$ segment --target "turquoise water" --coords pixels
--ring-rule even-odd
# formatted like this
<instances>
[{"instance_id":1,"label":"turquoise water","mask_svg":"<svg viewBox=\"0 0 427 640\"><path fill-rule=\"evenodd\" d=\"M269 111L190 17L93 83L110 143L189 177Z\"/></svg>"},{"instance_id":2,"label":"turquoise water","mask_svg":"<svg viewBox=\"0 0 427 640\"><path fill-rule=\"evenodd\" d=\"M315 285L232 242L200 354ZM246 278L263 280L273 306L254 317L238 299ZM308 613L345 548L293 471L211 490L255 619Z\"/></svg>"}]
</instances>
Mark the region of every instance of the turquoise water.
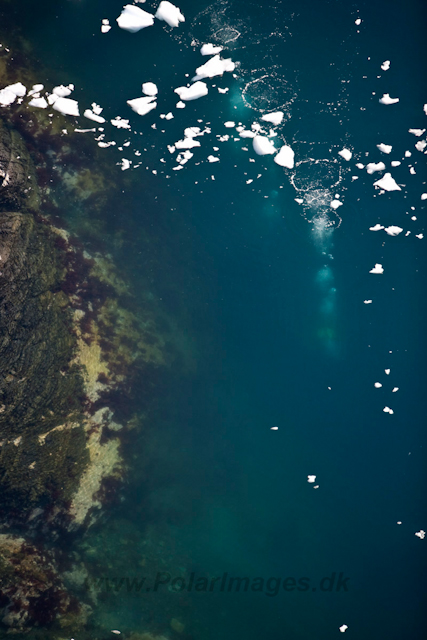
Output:
<instances>
[{"instance_id":1,"label":"turquoise water","mask_svg":"<svg viewBox=\"0 0 427 640\"><path fill-rule=\"evenodd\" d=\"M121 504L88 534L86 543L104 551L106 577L155 576L157 571L186 576L236 576L254 578L309 578L309 589L274 593L274 579L263 590L244 593L179 591L101 593L96 623L126 633L137 628L171 635L170 618L182 620L185 639L334 638L345 623L352 638L419 638L425 625L425 543L413 534L425 527L425 415L422 390L425 386L425 239L415 237L424 232L425 155L413 147L418 140L408 129L426 127L424 12L421 2L274 2L180 2L186 21L173 31L159 23L134 35L116 28L121 3L78 1L22 3L7 10L32 45L31 55L50 75L39 79L47 85L75 83L74 98L88 107L93 100L104 107L105 118L130 118L131 133L105 125L106 140L131 141L130 152L105 149L113 165L141 150L142 166L122 173L117 166L118 196L104 211L105 246L142 296L148 282L163 311L183 324L193 368L175 372L159 392L145 432L129 444L134 463ZM277 132L295 150L296 169L288 170L253 152L251 139L221 142L214 136L235 133L225 122L242 123L247 129L265 113L281 109L286 115ZM170 88L182 85L204 61L197 50L205 42L223 43L225 56L239 63L234 72L205 82L230 89L225 95L210 87L209 94L178 111ZM212 131L200 138L201 146L179 172L166 146L182 138L185 127L208 125ZM380 194L372 186L384 173L368 174L354 163L402 161L391 173L403 190ZM158 108L143 118L131 112L125 101L140 95L140 84L151 79L159 85ZM320 591L321 578L344 573L348 590ZM377 223L403 227L398 237L368 230ZM397 105L379 105L378 100L385 93L401 98ZM107 35L99 32L100 19L108 17L113 28ZM394 146L390 157L375 148L380 142ZM348 163L337 154L344 146L354 153ZM338 193L344 204L335 211L328 205ZM385 268L382 276L368 273L378 262ZM160 120L158 114L173 111L174 120ZM135 565L147 548L148 564ZM76 213L70 210L68 223L77 226ZM220 162L206 163L209 153L219 157ZM381 63L390 59L390 71L381 71ZM78 126L91 127L92 123L80 117Z\"/></svg>"}]
</instances>

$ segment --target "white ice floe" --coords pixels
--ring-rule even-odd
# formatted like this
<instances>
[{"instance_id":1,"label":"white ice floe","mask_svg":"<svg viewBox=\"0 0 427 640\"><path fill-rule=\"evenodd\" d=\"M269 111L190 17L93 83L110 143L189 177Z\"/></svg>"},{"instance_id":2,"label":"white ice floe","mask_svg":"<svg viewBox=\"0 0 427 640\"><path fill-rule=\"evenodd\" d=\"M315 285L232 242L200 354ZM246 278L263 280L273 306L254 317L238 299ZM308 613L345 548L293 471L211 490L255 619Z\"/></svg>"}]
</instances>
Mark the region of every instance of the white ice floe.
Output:
<instances>
[{"instance_id":1,"label":"white ice floe","mask_svg":"<svg viewBox=\"0 0 427 640\"><path fill-rule=\"evenodd\" d=\"M42 84L35 84L35 86L34 84L29 92L28 90L28 97L35 94L35 93L39 93L44 89L44 85Z\"/></svg>"},{"instance_id":2,"label":"white ice floe","mask_svg":"<svg viewBox=\"0 0 427 640\"><path fill-rule=\"evenodd\" d=\"M407 158L411 157L412 153L408 150L406 150L404 156Z\"/></svg>"},{"instance_id":3,"label":"white ice floe","mask_svg":"<svg viewBox=\"0 0 427 640\"><path fill-rule=\"evenodd\" d=\"M423 106L423 110L426 115L427 115L427 104L424 104Z\"/></svg>"},{"instance_id":4,"label":"white ice floe","mask_svg":"<svg viewBox=\"0 0 427 640\"><path fill-rule=\"evenodd\" d=\"M361 23L363 21L359 18L358 17L355 21L355 23L358 27Z\"/></svg>"},{"instance_id":5,"label":"white ice floe","mask_svg":"<svg viewBox=\"0 0 427 640\"><path fill-rule=\"evenodd\" d=\"M420 234L416 234L415 237L419 239L423 239L424 237L424 236L421 232Z\"/></svg>"},{"instance_id":6,"label":"white ice floe","mask_svg":"<svg viewBox=\"0 0 427 640\"><path fill-rule=\"evenodd\" d=\"M421 193L421 200L427 200L427 193L423 193L422 195Z\"/></svg>"},{"instance_id":7,"label":"white ice floe","mask_svg":"<svg viewBox=\"0 0 427 640\"><path fill-rule=\"evenodd\" d=\"M307 478L307 482L310 483L314 483L316 479L316 475L308 475Z\"/></svg>"},{"instance_id":8,"label":"white ice floe","mask_svg":"<svg viewBox=\"0 0 427 640\"><path fill-rule=\"evenodd\" d=\"M415 536L419 537L420 539L424 539L426 534L427 533L423 530L419 530L421 531L415 533Z\"/></svg>"},{"instance_id":9,"label":"white ice floe","mask_svg":"<svg viewBox=\"0 0 427 640\"><path fill-rule=\"evenodd\" d=\"M156 84L152 82L146 82L142 84L142 91L145 95L150 96L156 96L158 92L158 89Z\"/></svg>"},{"instance_id":10,"label":"white ice floe","mask_svg":"<svg viewBox=\"0 0 427 640\"><path fill-rule=\"evenodd\" d=\"M389 94L384 94L380 100L379 98L379 103L386 105L390 105L399 102L399 98L391 98Z\"/></svg>"},{"instance_id":11,"label":"white ice floe","mask_svg":"<svg viewBox=\"0 0 427 640\"><path fill-rule=\"evenodd\" d=\"M34 97L29 101L28 105L34 107L39 108L43 108L43 109L48 107L48 103L44 97L40 97L38 98Z\"/></svg>"},{"instance_id":12,"label":"white ice floe","mask_svg":"<svg viewBox=\"0 0 427 640\"><path fill-rule=\"evenodd\" d=\"M377 263L376 263L374 268L372 268L369 272L369 273L376 274L381 274L385 271L384 270L381 264Z\"/></svg>"},{"instance_id":13,"label":"white ice floe","mask_svg":"<svg viewBox=\"0 0 427 640\"><path fill-rule=\"evenodd\" d=\"M235 67L235 63L230 59L221 59L220 55L218 54L211 58L203 65L202 65L196 69L196 75L192 78L192 82L206 78L211 78L217 76L222 76L224 72L230 72L234 71Z\"/></svg>"},{"instance_id":14,"label":"white ice floe","mask_svg":"<svg viewBox=\"0 0 427 640\"><path fill-rule=\"evenodd\" d=\"M119 27L132 33L135 33L142 29L154 25L154 16L134 5L128 5L130 4L124 6L121 14L116 20Z\"/></svg>"},{"instance_id":15,"label":"white ice floe","mask_svg":"<svg viewBox=\"0 0 427 640\"><path fill-rule=\"evenodd\" d=\"M373 302L372 299L367 299L369 300L364 300L364 304L371 304Z\"/></svg>"},{"instance_id":16,"label":"white ice floe","mask_svg":"<svg viewBox=\"0 0 427 640\"><path fill-rule=\"evenodd\" d=\"M233 121L226 121L224 124L225 127L228 128L234 128L235 126L235 122Z\"/></svg>"},{"instance_id":17,"label":"white ice floe","mask_svg":"<svg viewBox=\"0 0 427 640\"><path fill-rule=\"evenodd\" d=\"M374 181L374 186L376 186L386 191L392 191L401 190L401 188L392 177L390 173L386 173L381 179L375 182Z\"/></svg>"},{"instance_id":18,"label":"white ice floe","mask_svg":"<svg viewBox=\"0 0 427 640\"><path fill-rule=\"evenodd\" d=\"M401 165L401 161L392 161L391 164L392 167L396 167Z\"/></svg>"},{"instance_id":19,"label":"white ice floe","mask_svg":"<svg viewBox=\"0 0 427 640\"><path fill-rule=\"evenodd\" d=\"M336 210L341 206L343 205L343 201L342 203L339 199L335 199L331 201L330 205L332 209Z\"/></svg>"},{"instance_id":20,"label":"white ice floe","mask_svg":"<svg viewBox=\"0 0 427 640\"><path fill-rule=\"evenodd\" d=\"M387 60L382 63L381 68L383 71L388 70L390 67L390 60Z\"/></svg>"},{"instance_id":21,"label":"white ice floe","mask_svg":"<svg viewBox=\"0 0 427 640\"><path fill-rule=\"evenodd\" d=\"M245 130L239 132L239 136L243 138L253 138L257 135L256 134L254 131Z\"/></svg>"},{"instance_id":22,"label":"white ice floe","mask_svg":"<svg viewBox=\"0 0 427 640\"><path fill-rule=\"evenodd\" d=\"M349 149L343 148L342 150L338 152L338 156L339 155L344 159L347 161L349 161L352 157L352 153Z\"/></svg>"},{"instance_id":23,"label":"white ice floe","mask_svg":"<svg viewBox=\"0 0 427 640\"><path fill-rule=\"evenodd\" d=\"M388 154L392 151L392 147L393 146L382 143L376 145L379 150L384 153Z\"/></svg>"},{"instance_id":24,"label":"white ice floe","mask_svg":"<svg viewBox=\"0 0 427 640\"><path fill-rule=\"evenodd\" d=\"M178 27L180 22L185 22L185 18L178 7L166 0L163 0L160 4L155 14L156 18L167 23L170 27Z\"/></svg>"},{"instance_id":25,"label":"white ice floe","mask_svg":"<svg viewBox=\"0 0 427 640\"><path fill-rule=\"evenodd\" d=\"M391 415L395 412L390 408L387 406L386 405L383 409L383 412L388 413Z\"/></svg>"},{"instance_id":26,"label":"white ice floe","mask_svg":"<svg viewBox=\"0 0 427 640\"><path fill-rule=\"evenodd\" d=\"M369 163L366 165L366 169L368 174L372 174L377 171L382 171L386 169L385 163L381 162L377 162L379 163Z\"/></svg>"},{"instance_id":27,"label":"white ice floe","mask_svg":"<svg viewBox=\"0 0 427 640\"><path fill-rule=\"evenodd\" d=\"M274 145L267 137L258 135L253 138L253 148L256 154L261 155L270 155L276 152Z\"/></svg>"},{"instance_id":28,"label":"white ice floe","mask_svg":"<svg viewBox=\"0 0 427 640\"><path fill-rule=\"evenodd\" d=\"M218 54L223 50L223 46L216 46L210 43L206 43L205 45L204 43L200 50L201 55L214 55Z\"/></svg>"},{"instance_id":29,"label":"white ice floe","mask_svg":"<svg viewBox=\"0 0 427 640\"><path fill-rule=\"evenodd\" d=\"M369 228L369 230L374 231L378 231L384 229L384 226L381 225L377 223L375 226Z\"/></svg>"},{"instance_id":30,"label":"white ice floe","mask_svg":"<svg viewBox=\"0 0 427 640\"><path fill-rule=\"evenodd\" d=\"M419 137L425 133L426 129L409 129L408 132L418 137Z\"/></svg>"},{"instance_id":31,"label":"white ice floe","mask_svg":"<svg viewBox=\"0 0 427 640\"><path fill-rule=\"evenodd\" d=\"M17 97L23 97L26 93L26 87L21 83L19 82L8 86L0 90L0 106L7 106L13 103Z\"/></svg>"},{"instance_id":32,"label":"white ice floe","mask_svg":"<svg viewBox=\"0 0 427 640\"><path fill-rule=\"evenodd\" d=\"M178 94L182 101L188 101L197 99L204 96L208 94L208 88L205 82L198 81L193 84L189 87L178 87L173 91Z\"/></svg>"},{"instance_id":33,"label":"white ice floe","mask_svg":"<svg viewBox=\"0 0 427 640\"><path fill-rule=\"evenodd\" d=\"M294 166L294 159L295 153L289 145L283 145L276 156L274 158L275 163L286 168L292 169Z\"/></svg>"},{"instance_id":34,"label":"white ice floe","mask_svg":"<svg viewBox=\"0 0 427 640\"><path fill-rule=\"evenodd\" d=\"M222 88L218 87L218 92L222 94L224 94L228 92L229 90L228 86L227 88Z\"/></svg>"},{"instance_id":35,"label":"white ice floe","mask_svg":"<svg viewBox=\"0 0 427 640\"><path fill-rule=\"evenodd\" d=\"M381 388L382 386L382 384L378 382L375 382L374 384L375 388Z\"/></svg>"},{"instance_id":36,"label":"white ice floe","mask_svg":"<svg viewBox=\"0 0 427 640\"><path fill-rule=\"evenodd\" d=\"M122 128L126 129L130 129L131 127L129 123L129 120L121 118L122 117L118 116L117 117L113 119L110 121L112 125L119 129Z\"/></svg>"},{"instance_id":37,"label":"white ice floe","mask_svg":"<svg viewBox=\"0 0 427 640\"><path fill-rule=\"evenodd\" d=\"M90 109L86 109L83 114L83 116L93 121L100 123L105 123L106 119L96 113L92 110Z\"/></svg>"},{"instance_id":38,"label":"white ice floe","mask_svg":"<svg viewBox=\"0 0 427 640\"><path fill-rule=\"evenodd\" d=\"M276 111L276 112L269 113L262 116L261 119L264 121L271 123L276 126L280 125L282 121L284 116L284 112L280 111Z\"/></svg>"},{"instance_id":39,"label":"white ice floe","mask_svg":"<svg viewBox=\"0 0 427 640\"><path fill-rule=\"evenodd\" d=\"M212 155L209 155L207 159L209 163L219 162L220 160L219 158Z\"/></svg>"},{"instance_id":40,"label":"white ice floe","mask_svg":"<svg viewBox=\"0 0 427 640\"><path fill-rule=\"evenodd\" d=\"M340 632L344 632L348 629L348 625L346 625L344 624L339 627Z\"/></svg>"},{"instance_id":41,"label":"white ice floe","mask_svg":"<svg viewBox=\"0 0 427 640\"><path fill-rule=\"evenodd\" d=\"M423 140L419 140L415 145L415 148L422 153L427 146L427 141Z\"/></svg>"},{"instance_id":42,"label":"white ice floe","mask_svg":"<svg viewBox=\"0 0 427 640\"><path fill-rule=\"evenodd\" d=\"M133 111L142 116L148 114L149 112L157 107L157 103L154 96L149 96L147 97L142 97L130 100L127 100L127 104L131 107Z\"/></svg>"},{"instance_id":43,"label":"white ice floe","mask_svg":"<svg viewBox=\"0 0 427 640\"><path fill-rule=\"evenodd\" d=\"M387 234L391 236L396 236L400 234L403 230L403 229L397 226L392 225L388 227L387 227L384 229Z\"/></svg>"},{"instance_id":44,"label":"white ice floe","mask_svg":"<svg viewBox=\"0 0 427 640\"><path fill-rule=\"evenodd\" d=\"M385 374L388 375L390 374L391 370L392 369L385 369Z\"/></svg>"},{"instance_id":45,"label":"white ice floe","mask_svg":"<svg viewBox=\"0 0 427 640\"><path fill-rule=\"evenodd\" d=\"M185 104L183 101L180 101L176 103L176 108L181 109L185 108L186 105Z\"/></svg>"},{"instance_id":46,"label":"white ice floe","mask_svg":"<svg viewBox=\"0 0 427 640\"><path fill-rule=\"evenodd\" d=\"M399 389L398 387L394 387L392 390L393 393L397 392Z\"/></svg>"},{"instance_id":47,"label":"white ice floe","mask_svg":"<svg viewBox=\"0 0 427 640\"><path fill-rule=\"evenodd\" d=\"M59 97L66 97L71 94L71 93L74 89L74 84L70 84L66 86L63 85L55 86L51 92Z\"/></svg>"},{"instance_id":48,"label":"white ice floe","mask_svg":"<svg viewBox=\"0 0 427 640\"><path fill-rule=\"evenodd\" d=\"M278 430L278 426L274 426L269 429L274 430L276 430L274 431Z\"/></svg>"},{"instance_id":49,"label":"white ice floe","mask_svg":"<svg viewBox=\"0 0 427 640\"><path fill-rule=\"evenodd\" d=\"M102 33L107 33L111 28L110 24L108 19L102 19L101 30Z\"/></svg>"},{"instance_id":50,"label":"white ice floe","mask_svg":"<svg viewBox=\"0 0 427 640\"><path fill-rule=\"evenodd\" d=\"M53 103L52 108L64 115L76 116L76 117L80 115L77 101L66 97L58 97Z\"/></svg>"}]
</instances>

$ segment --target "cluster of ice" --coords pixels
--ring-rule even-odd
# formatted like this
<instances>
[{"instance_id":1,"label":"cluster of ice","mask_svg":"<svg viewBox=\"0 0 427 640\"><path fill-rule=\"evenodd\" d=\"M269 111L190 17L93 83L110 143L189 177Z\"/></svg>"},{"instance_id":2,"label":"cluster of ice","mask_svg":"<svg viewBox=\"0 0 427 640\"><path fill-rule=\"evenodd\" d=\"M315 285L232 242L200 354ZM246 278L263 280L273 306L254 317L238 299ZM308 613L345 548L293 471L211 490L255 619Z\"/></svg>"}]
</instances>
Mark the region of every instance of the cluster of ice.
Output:
<instances>
[{"instance_id":1,"label":"cluster of ice","mask_svg":"<svg viewBox=\"0 0 427 640\"><path fill-rule=\"evenodd\" d=\"M338 152L338 156L339 155L344 159L347 161L351 160L352 156L352 152L349 150L345 148L342 149L342 150Z\"/></svg>"},{"instance_id":2,"label":"cluster of ice","mask_svg":"<svg viewBox=\"0 0 427 640\"><path fill-rule=\"evenodd\" d=\"M8 86L0 90L0 106L7 106L11 104L15 101L17 97L21 97L25 96L26 92L26 87L20 82Z\"/></svg>"},{"instance_id":3,"label":"cluster of ice","mask_svg":"<svg viewBox=\"0 0 427 640\"><path fill-rule=\"evenodd\" d=\"M107 33L109 30L110 32L111 27L108 19L102 19L101 30L102 33Z\"/></svg>"},{"instance_id":4,"label":"cluster of ice","mask_svg":"<svg viewBox=\"0 0 427 640\"><path fill-rule=\"evenodd\" d=\"M393 225L390 226L385 228L384 227L385 232L389 235L392 236L396 236L400 234L403 230L403 228Z\"/></svg>"},{"instance_id":5,"label":"cluster of ice","mask_svg":"<svg viewBox=\"0 0 427 640\"><path fill-rule=\"evenodd\" d=\"M387 60L382 63L381 68L383 71L388 70L390 67L390 60Z\"/></svg>"},{"instance_id":6,"label":"cluster of ice","mask_svg":"<svg viewBox=\"0 0 427 640\"><path fill-rule=\"evenodd\" d=\"M125 5L120 15L116 20L119 27L132 33L136 33L142 29L154 25L154 16L134 5L127 4L129 5Z\"/></svg>"},{"instance_id":7,"label":"cluster of ice","mask_svg":"<svg viewBox=\"0 0 427 640\"><path fill-rule=\"evenodd\" d=\"M101 116L100 115L103 109L98 105L96 103L92 103L91 108L92 109L86 109L83 114L85 117L93 121L100 123L105 123L106 119Z\"/></svg>"},{"instance_id":8,"label":"cluster of ice","mask_svg":"<svg viewBox=\"0 0 427 640\"><path fill-rule=\"evenodd\" d=\"M222 76L226 72L230 72L234 71L235 67L235 63L230 59L222 59L218 53L208 60L205 64L201 66L196 69L196 75L192 78L192 82L206 78L211 78L217 76Z\"/></svg>"},{"instance_id":9,"label":"cluster of ice","mask_svg":"<svg viewBox=\"0 0 427 640\"><path fill-rule=\"evenodd\" d=\"M387 145L383 143L379 143L381 144L376 145L379 150L384 153L389 154L392 150L392 145Z\"/></svg>"},{"instance_id":10,"label":"cluster of ice","mask_svg":"<svg viewBox=\"0 0 427 640\"><path fill-rule=\"evenodd\" d=\"M271 155L277 153L273 143L266 137L260 135L256 135L253 139L253 149L257 155Z\"/></svg>"},{"instance_id":11,"label":"cluster of ice","mask_svg":"<svg viewBox=\"0 0 427 640\"><path fill-rule=\"evenodd\" d=\"M386 191L392 191L401 190L401 188L396 182L393 178L390 173L386 173L382 178L374 183L374 186L376 186Z\"/></svg>"},{"instance_id":12,"label":"cluster of ice","mask_svg":"<svg viewBox=\"0 0 427 640\"><path fill-rule=\"evenodd\" d=\"M386 105L390 105L399 102L399 98L391 98L389 94L384 94L380 100L379 98L379 103Z\"/></svg>"},{"instance_id":13,"label":"cluster of ice","mask_svg":"<svg viewBox=\"0 0 427 640\"><path fill-rule=\"evenodd\" d=\"M59 97L66 97L70 95L74 89L74 84L70 84L66 86L63 85L55 86L52 91L52 95L53 94Z\"/></svg>"},{"instance_id":14,"label":"cluster of ice","mask_svg":"<svg viewBox=\"0 0 427 640\"><path fill-rule=\"evenodd\" d=\"M420 539L424 539L426 534L427 533L423 530L419 530L421 531L415 533L415 536L419 537Z\"/></svg>"},{"instance_id":15,"label":"cluster of ice","mask_svg":"<svg viewBox=\"0 0 427 640\"><path fill-rule=\"evenodd\" d=\"M131 128L129 122L129 120L124 119L119 116L118 116L110 121L112 125L119 129L123 128L124 129L129 129Z\"/></svg>"},{"instance_id":16,"label":"cluster of ice","mask_svg":"<svg viewBox=\"0 0 427 640\"><path fill-rule=\"evenodd\" d=\"M189 87L178 87L173 91L178 94L181 100L186 101L194 100L204 96L208 94L208 89L207 84L201 81L197 81Z\"/></svg>"},{"instance_id":17,"label":"cluster of ice","mask_svg":"<svg viewBox=\"0 0 427 640\"><path fill-rule=\"evenodd\" d=\"M385 408L384 406L383 412L387 413L391 415L395 414L394 413L394 411L392 409L387 406Z\"/></svg>"},{"instance_id":18,"label":"cluster of ice","mask_svg":"<svg viewBox=\"0 0 427 640\"><path fill-rule=\"evenodd\" d=\"M167 23L170 27L178 27L180 22L185 22L185 19L179 8L170 2L166 0L162 0L155 14L156 18Z\"/></svg>"},{"instance_id":19,"label":"cluster of ice","mask_svg":"<svg viewBox=\"0 0 427 640\"><path fill-rule=\"evenodd\" d=\"M283 145L276 156L274 158L275 163L286 168L291 169L294 167L294 159L295 153L289 145ZM255 143L255 137L254 140Z\"/></svg>"},{"instance_id":20,"label":"cluster of ice","mask_svg":"<svg viewBox=\"0 0 427 640\"><path fill-rule=\"evenodd\" d=\"M148 114L149 112L157 107L157 102L155 102L155 96L150 96L146 97L142 97L130 100L127 101L127 104L131 107L133 111L142 116Z\"/></svg>"},{"instance_id":21,"label":"cluster of ice","mask_svg":"<svg viewBox=\"0 0 427 640\"><path fill-rule=\"evenodd\" d=\"M211 43L207 43L202 46L200 50L201 55L214 55L218 54L223 50L223 46L215 46Z\"/></svg>"},{"instance_id":22,"label":"cluster of ice","mask_svg":"<svg viewBox=\"0 0 427 640\"><path fill-rule=\"evenodd\" d=\"M280 125L282 121L284 116L284 112L280 111L277 111L267 114L264 115L260 118L264 121L271 123L276 126Z\"/></svg>"},{"instance_id":23,"label":"cluster of ice","mask_svg":"<svg viewBox=\"0 0 427 640\"><path fill-rule=\"evenodd\" d=\"M77 117L80 115L79 112L78 101L65 97L60 97L54 96L57 98L53 101L49 100L49 98L52 98L55 94L48 97L48 101L53 107L53 109L63 114Z\"/></svg>"},{"instance_id":24,"label":"cluster of ice","mask_svg":"<svg viewBox=\"0 0 427 640\"><path fill-rule=\"evenodd\" d=\"M372 268L369 272L369 273L376 274L383 274L384 270L381 264L377 263L376 263L374 268Z\"/></svg>"}]
</instances>

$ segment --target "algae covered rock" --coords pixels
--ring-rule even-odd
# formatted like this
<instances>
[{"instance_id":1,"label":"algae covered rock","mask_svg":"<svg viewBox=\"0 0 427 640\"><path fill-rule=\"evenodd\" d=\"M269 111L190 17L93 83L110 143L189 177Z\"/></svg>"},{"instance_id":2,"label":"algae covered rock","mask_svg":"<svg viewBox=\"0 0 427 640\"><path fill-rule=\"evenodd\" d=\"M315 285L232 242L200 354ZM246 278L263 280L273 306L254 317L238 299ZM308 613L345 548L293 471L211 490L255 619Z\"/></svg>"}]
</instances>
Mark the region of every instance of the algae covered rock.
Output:
<instances>
[{"instance_id":1,"label":"algae covered rock","mask_svg":"<svg viewBox=\"0 0 427 640\"><path fill-rule=\"evenodd\" d=\"M19 134L5 126L0 119L0 207L21 210L23 207L35 204L37 197L33 166L23 141Z\"/></svg>"}]
</instances>

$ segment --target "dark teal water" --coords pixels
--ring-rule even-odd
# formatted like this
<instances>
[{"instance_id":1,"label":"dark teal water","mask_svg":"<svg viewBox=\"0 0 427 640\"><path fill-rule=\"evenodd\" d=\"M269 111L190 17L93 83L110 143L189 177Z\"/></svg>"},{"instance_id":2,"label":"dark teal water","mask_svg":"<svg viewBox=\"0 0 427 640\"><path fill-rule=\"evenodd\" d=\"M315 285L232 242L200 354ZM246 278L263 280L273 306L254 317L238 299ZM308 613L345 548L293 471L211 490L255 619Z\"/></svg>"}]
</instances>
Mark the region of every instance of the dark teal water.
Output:
<instances>
[{"instance_id":1,"label":"dark teal water","mask_svg":"<svg viewBox=\"0 0 427 640\"><path fill-rule=\"evenodd\" d=\"M103 115L129 117L134 135L106 128L107 139L132 139L132 149L146 149L137 179L105 214L110 235L120 229L125 242L114 256L139 291L152 276L152 288L167 312L185 317L188 342L197 345L197 369L178 378L164 392L164 406L137 450L141 471L136 471L122 507L103 528L114 530L114 517L125 519L144 539L150 526L168 541L160 571L169 571L166 557L186 557L185 570L208 576L310 577L309 590L277 593L180 593L165 618L181 617L194 639L334 638L345 623L352 638L420 638L425 628L425 543L413 534L426 527L425 464L425 240L414 236L424 232L426 179L425 156L413 147L417 139L407 129L425 127L425 11L421 2L256 2L179 3L187 22L170 33L159 24L134 35L115 28L105 36L99 33L100 20L119 16L120 2L71 2L18 3L15 19L33 45L33 56L51 69L50 84L74 82L80 104L96 101L104 107ZM232 132L222 124L230 119L249 127L261 114L284 106L287 121L279 131L296 152L295 183L309 193L321 189L340 194L345 204L335 213L318 201L314 206L298 205L289 172L251 151L251 140L218 142L214 135ZM228 27L241 33L224 52L239 64L235 75L206 81L231 90L223 96L211 88L208 96L177 110L170 89L185 83L184 75L206 61L190 46L191 40L214 43L213 34ZM145 594L145 601L118 594L105 622L122 631L145 625L148 606L159 624L157 593ZM201 150L178 172L166 147L182 137L184 127L209 124L213 132L200 138ZM403 190L377 195L372 184L380 176L356 169L355 163L401 160L408 149L413 154L390 172ZM140 94L140 83L154 79L161 90L158 109L141 119L124 102ZM319 580L342 571L348 579L348 591L320 592ZM241 95L246 84L266 74L264 89L249 97L253 108L246 107ZM397 238L368 229L377 223L405 228ZM139 241L149 228L158 244L142 250ZM395 106L377 104L384 92L401 99ZM354 153L348 164L336 154L344 145ZM389 158L375 148L381 141L394 146ZM106 148L112 163L130 156ZM157 114L174 110L175 119L161 122ZM376 262L384 265L384 275L368 274ZM213 152L221 162L195 164ZM380 64L391 59L391 70L382 73ZM311 223L318 218L331 223L331 227ZM306 481L314 473L319 489Z\"/></svg>"}]
</instances>

